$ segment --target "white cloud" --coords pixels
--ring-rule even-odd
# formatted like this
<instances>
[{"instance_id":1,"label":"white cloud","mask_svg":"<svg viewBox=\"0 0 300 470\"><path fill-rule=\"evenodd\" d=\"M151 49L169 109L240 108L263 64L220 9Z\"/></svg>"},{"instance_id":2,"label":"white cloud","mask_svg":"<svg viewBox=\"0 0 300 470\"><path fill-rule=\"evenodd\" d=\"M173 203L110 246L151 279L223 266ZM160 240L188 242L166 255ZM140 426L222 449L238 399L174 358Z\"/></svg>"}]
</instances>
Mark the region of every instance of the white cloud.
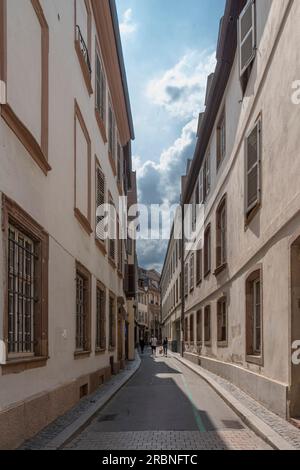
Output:
<instances>
[{"instance_id":1,"label":"white cloud","mask_svg":"<svg viewBox=\"0 0 300 470\"><path fill-rule=\"evenodd\" d=\"M146 93L151 102L166 109L173 117L188 118L198 115L200 106L204 103L206 89L207 77L210 73L214 71L216 63L215 53L211 54L207 52L199 52L194 50L187 53L181 59L174 67L167 71L161 76L150 81L147 87Z\"/></svg>"},{"instance_id":2,"label":"white cloud","mask_svg":"<svg viewBox=\"0 0 300 470\"><path fill-rule=\"evenodd\" d=\"M124 12L122 20L120 24L120 31L123 36L129 36L133 34L137 29L137 24L133 22L132 16L132 9L130 8Z\"/></svg>"},{"instance_id":3,"label":"white cloud","mask_svg":"<svg viewBox=\"0 0 300 470\"><path fill-rule=\"evenodd\" d=\"M214 53L191 51L181 58L177 64L169 70L165 71L161 76L149 82L146 90L147 96L151 103L165 110L169 115L180 123L184 122L181 133L171 146L163 151L158 162L150 160L144 162L140 156L133 157L133 165L137 172L138 182L139 201L143 204L175 204L179 202L181 180L181 176L185 174L187 159L193 159L196 141L196 133L199 113L204 107L207 80L207 76L214 71L216 62ZM155 266L159 270L162 266L166 248L166 240L138 241L140 262L147 267Z\"/></svg>"}]
</instances>

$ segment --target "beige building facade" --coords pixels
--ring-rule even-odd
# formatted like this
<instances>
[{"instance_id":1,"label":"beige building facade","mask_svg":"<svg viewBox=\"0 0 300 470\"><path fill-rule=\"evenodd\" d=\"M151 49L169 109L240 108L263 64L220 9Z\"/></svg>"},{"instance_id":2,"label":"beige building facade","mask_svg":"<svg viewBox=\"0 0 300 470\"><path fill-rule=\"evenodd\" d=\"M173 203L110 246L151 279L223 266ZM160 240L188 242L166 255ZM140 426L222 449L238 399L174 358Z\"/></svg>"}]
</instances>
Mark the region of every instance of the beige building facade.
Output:
<instances>
[{"instance_id":1,"label":"beige building facade","mask_svg":"<svg viewBox=\"0 0 300 470\"><path fill-rule=\"evenodd\" d=\"M164 330L172 341L178 340L178 320L186 357L213 372L229 380L277 414L287 418L300 416L300 369L295 360L296 341L300 340L299 275L300 198L298 180L300 174L298 121L300 117L300 108L296 93L300 62L299 43L300 4L296 1L276 0L238 1L227 1L218 41L216 71L208 79L205 111L199 117L198 138L194 157L182 184L182 203L192 205L191 227L194 232L194 245L183 250L184 264L180 262L176 247L179 242L171 237L161 281ZM176 284L180 273L182 300L176 298ZM183 306L184 320L181 314Z\"/></svg>"},{"instance_id":2,"label":"beige building facade","mask_svg":"<svg viewBox=\"0 0 300 470\"><path fill-rule=\"evenodd\" d=\"M0 188L1 202L0 261L0 437L0 448L14 448L73 406L81 398L94 391L122 367L126 358L134 359L132 306L136 292L128 292L127 269L136 262L135 245L129 256L127 241L112 237L107 241L97 226L102 217L96 215L96 208L107 201L115 206L120 223L119 198L132 190L131 141L134 137L116 10L114 1L78 0L51 1L45 0L0 0L0 78L1 82L0 129ZM118 233L120 224L114 230Z\"/></svg>"}]
</instances>

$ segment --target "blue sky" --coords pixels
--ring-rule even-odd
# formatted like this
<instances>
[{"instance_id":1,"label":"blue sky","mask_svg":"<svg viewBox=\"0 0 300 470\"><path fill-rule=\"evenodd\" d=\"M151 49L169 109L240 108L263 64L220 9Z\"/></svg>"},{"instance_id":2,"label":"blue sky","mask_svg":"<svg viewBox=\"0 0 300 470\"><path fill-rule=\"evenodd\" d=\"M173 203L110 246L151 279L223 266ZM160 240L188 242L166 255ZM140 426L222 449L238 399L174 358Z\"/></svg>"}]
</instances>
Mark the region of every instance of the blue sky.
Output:
<instances>
[{"instance_id":1,"label":"blue sky","mask_svg":"<svg viewBox=\"0 0 300 470\"><path fill-rule=\"evenodd\" d=\"M198 113L203 110L207 75L215 69L215 53L220 19L224 11L225 0L116 0L118 12L130 95L136 138L133 144L133 164L138 176L139 201L146 204L177 203L180 191L180 176L185 172L186 160L192 158L195 145L195 135ZM167 241L143 241L138 244L139 264L144 267L160 269L164 259Z\"/></svg>"}]
</instances>

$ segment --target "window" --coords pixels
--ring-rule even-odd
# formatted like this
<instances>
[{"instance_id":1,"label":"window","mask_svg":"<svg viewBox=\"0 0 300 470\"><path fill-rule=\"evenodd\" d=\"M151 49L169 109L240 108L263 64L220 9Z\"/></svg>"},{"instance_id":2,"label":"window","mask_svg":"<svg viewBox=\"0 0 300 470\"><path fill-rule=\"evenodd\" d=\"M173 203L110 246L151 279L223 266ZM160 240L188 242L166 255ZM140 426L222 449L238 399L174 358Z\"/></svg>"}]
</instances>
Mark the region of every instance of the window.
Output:
<instances>
[{"instance_id":1,"label":"window","mask_svg":"<svg viewBox=\"0 0 300 470\"><path fill-rule=\"evenodd\" d=\"M190 318L190 342L193 343L195 339L194 338L194 315L191 315Z\"/></svg>"},{"instance_id":2,"label":"window","mask_svg":"<svg viewBox=\"0 0 300 470\"><path fill-rule=\"evenodd\" d=\"M109 151L111 159L115 162L116 140L116 129L115 118L112 110L111 103L109 106Z\"/></svg>"},{"instance_id":3,"label":"window","mask_svg":"<svg viewBox=\"0 0 300 470\"><path fill-rule=\"evenodd\" d=\"M222 161L225 157L226 151L226 118L225 109L224 109L221 115L221 117L218 124L217 131L217 168L218 170Z\"/></svg>"},{"instance_id":4,"label":"window","mask_svg":"<svg viewBox=\"0 0 300 470\"><path fill-rule=\"evenodd\" d=\"M188 342L188 330L189 326L188 322L188 318L185 318L185 330L184 332L185 342Z\"/></svg>"},{"instance_id":5,"label":"window","mask_svg":"<svg viewBox=\"0 0 300 470\"><path fill-rule=\"evenodd\" d=\"M93 231L91 227L91 141L82 114L76 101L75 100L74 121L74 132L75 136L74 155L75 187L75 203L74 212L75 216L86 232L90 236Z\"/></svg>"},{"instance_id":6,"label":"window","mask_svg":"<svg viewBox=\"0 0 300 470\"><path fill-rule=\"evenodd\" d=\"M261 199L261 130L261 120L259 119L255 126L246 139L246 190L245 195L246 199L245 203L246 209L246 217L249 217L256 207L260 205Z\"/></svg>"},{"instance_id":7,"label":"window","mask_svg":"<svg viewBox=\"0 0 300 470\"><path fill-rule=\"evenodd\" d=\"M117 180L119 185L121 185L122 181L122 153L123 153L121 145L118 142L117 149Z\"/></svg>"},{"instance_id":8,"label":"window","mask_svg":"<svg viewBox=\"0 0 300 470\"><path fill-rule=\"evenodd\" d=\"M226 252L227 250L226 246L227 240L227 236L226 238L227 233L226 208L226 197L224 197L219 206L217 210L216 223L216 260L217 270L222 267L226 264L227 256Z\"/></svg>"},{"instance_id":9,"label":"window","mask_svg":"<svg viewBox=\"0 0 300 470\"><path fill-rule=\"evenodd\" d=\"M210 153L208 153L204 161L203 170L203 201L205 201L210 191Z\"/></svg>"},{"instance_id":10,"label":"window","mask_svg":"<svg viewBox=\"0 0 300 470\"><path fill-rule=\"evenodd\" d=\"M202 310L199 310L197 313L197 341L198 343L202 343L203 339L202 334Z\"/></svg>"},{"instance_id":11,"label":"window","mask_svg":"<svg viewBox=\"0 0 300 470\"><path fill-rule=\"evenodd\" d=\"M181 296L182 282L182 275L180 272L179 279L179 300L181 300Z\"/></svg>"},{"instance_id":12,"label":"window","mask_svg":"<svg viewBox=\"0 0 300 470\"><path fill-rule=\"evenodd\" d=\"M202 281L202 259L203 253L202 249L198 249L196 255L196 280L198 286Z\"/></svg>"},{"instance_id":13,"label":"window","mask_svg":"<svg viewBox=\"0 0 300 470\"><path fill-rule=\"evenodd\" d=\"M98 50L96 48L96 110L97 110L102 121L105 122L106 104L106 81L102 64Z\"/></svg>"},{"instance_id":14,"label":"window","mask_svg":"<svg viewBox=\"0 0 300 470\"><path fill-rule=\"evenodd\" d=\"M188 265L186 262L185 266L184 275L184 294L186 298L188 295Z\"/></svg>"},{"instance_id":15,"label":"window","mask_svg":"<svg viewBox=\"0 0 300 470\"><path fill-rule=\"evenodd\" d=\"M252 356L262 357L262 273L260 269L249 276L246 282L246 346L248 359Z\"/></svg>"},{"instance_id":16,"label":"window","mask_svg":"<svg viewBox=\"0 0 300 470\"><path fill-rule=\"evenodd\" d=\"M190 259L190 293L194 288L194 276L195 266L194 257L194 253L192 253Z\"/></svg>"},{"instance_id":17,"label":"window","mask_svg":"<svg viewBox=\"0 0 300 470\"><path fill-rule=\"evenodd\" d=\"M76 353L90 352L90 314L91 304L90 300L91 286L91 277L87 270L78 263L77 265L76 280Z\"/></svg>"},{"instance_id":18,"label":"window","mask_svg":"<svg viewBox=\"0 0 300 470\"><path fill-rule=\"evenodd\" d=\"M96 210L101 206L105 204L105 197L106 183L105 176L100 167L99 164L96 164ZM103 221L104 217L104 216L98 217L100 216L96 216L96 238L101 241L104 242L105 238L104 228L101 223Z\"/></svg>"},{"instance_id":19,"label":"window","mask_svg":"<svg viewBox=\"0 0 300 470\"><path fill-rule=\"evenodd\" d=\"M203 204L204 197L203 192L203 167L200 172L199 181L199 204Z\"/></svg>"},{"instance_id":20,"label":"window","mask_svg":"<svg viewBox=\"0 0 300 470\"><path fill-rule=\"evenodd\" d=\"M204 273L206 277L210 272L211 270L211 226L209 225L206 229L204 236Z\"/></svg>"},{"instance_id":21,"label":"window","mask_svg":"<svg viewBox=\"0 0 300 470\"><path fill-rule=\"evenodd\" d=\"M218 343L226 343L227 341L227 301L226 297L224 297L218 301L217 306L217 321L218 339Z\"/></svg>"},{"instance_id":22,"label":"window","mask_svg":"<svg viewBox=\"0 0 300 470\"><path fill-rule=\"evenodd\" d=\"M48 236L41 227L16 204L3 195L3 218L4 238L7 242L7 306L5 328L5 337L7 337L7 344L8 360L28 359L28 361L34 357L43 359L45 362L48 355L48 269L49 245ZM4 368L9 366L9 362Z\"/></svg>"},{"instance_id":23,"label":"window","mask_svg":"<svg viewBox=\"0 0 300 470\"><path fill-rule=\"evenodd\" d=\"M204 328L205 342L206 344L210 344L211 340L211 308L210 306L206 306L204 312Z\"/></svg>"},{"instance_id":24,"label":"window","mask_svg":"<svg viewBox=\"0 0 300 470\"><path fill-rule=\"evenodd\" d=\"M114 298L110 295L109 302L109 345L110 349L114 349L115 347L116 340L115 335L116 316L115 307L115 302Z\"/></svg>"},{"instance_id":25,"label":"window","mask_svg":"<svg viewBox=\"0 0 300 470\"><path fill-rule=\"evenodd\" d=\"M105 320L106 318L106 293L104 288L98 283L97 287L96 296L96 350L100 351L104 351L106 348Z\"/></svg>"},{"instance_id":26,"label":"window","mask_svg":"<svg viewBox=\"0 0 300 470\"><path fill-rule=\"evenodd\" d=\"M75 0L75 48L79 61L82 71L84 80L90 95L93 93L91 82L91 75L92 71L90 58L91 46L91 35L92 31L91 18L91 12L88 0Z\"/></svg>"},{"instance_id":27,"label":"window","mask_svg":"<svg viewBox=\"0 0 300 470\"><path fill-rule=\"evenodd\" d=\"M116 215L112 199L110 197L110 215L109 219L110 223L109 246L109 257L114 266L116 262L116 240L117 236L116 231Z\"/></svg>"},{"instance_id":28,"label":"window","mask_svg":"<svg viewBox=\"0 0 300 470\"><path fill-rule=\"evenodd\" d=\"M249 0L241 14L238 22L239 36L239 45L240 67L240 76L242 79L246 73L249 72L249 68L253 61L255 57L256 51L256 36L255 13L255 0Z\"/></svg>"}]
</instances>

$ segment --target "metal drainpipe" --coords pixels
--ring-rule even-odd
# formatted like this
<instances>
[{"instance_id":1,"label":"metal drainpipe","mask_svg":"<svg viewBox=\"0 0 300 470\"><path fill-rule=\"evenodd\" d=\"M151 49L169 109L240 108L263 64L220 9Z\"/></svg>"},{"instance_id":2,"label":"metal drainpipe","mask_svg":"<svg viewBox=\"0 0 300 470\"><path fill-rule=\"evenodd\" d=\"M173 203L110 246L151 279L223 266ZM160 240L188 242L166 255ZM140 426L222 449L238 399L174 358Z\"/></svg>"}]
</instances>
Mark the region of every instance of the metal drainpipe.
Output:
<instances>
[{"instance_id":1,"label":"metal drainpipe","mask_svg":"<svg viewBox=\"0 0 300 470\"><path fill-rule=\"evenodd\" d=\"M185 279L184 281L185 263L184 255L185 251L185 238L184 233L185 235L184 226L184 204L181 200L182 223L182 227L181 250L181 356L184 357L184 349L185 327L185 296L184 287Z\"/></svg>"}]
</instances>

